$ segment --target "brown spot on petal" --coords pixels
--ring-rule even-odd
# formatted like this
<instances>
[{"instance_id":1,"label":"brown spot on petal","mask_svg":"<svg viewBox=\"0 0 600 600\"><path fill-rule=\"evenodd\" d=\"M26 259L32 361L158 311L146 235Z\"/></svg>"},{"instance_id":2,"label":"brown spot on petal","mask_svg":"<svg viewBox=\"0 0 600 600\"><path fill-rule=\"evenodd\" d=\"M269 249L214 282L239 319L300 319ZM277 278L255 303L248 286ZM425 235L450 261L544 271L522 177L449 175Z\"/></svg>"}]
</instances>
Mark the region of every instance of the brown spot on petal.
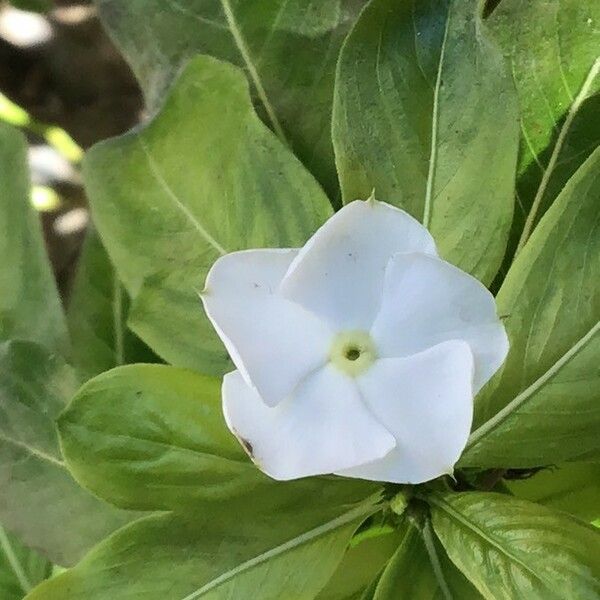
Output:
<instances>
[{"instance_id":1,"label":"brown spot on petal","mask_svg":"<svg viewBox=\"0 0 600 600\"><path fill-rule=\"evenodd\" d=\"M253 451L253 447L251 443L247 440L241 437L238 437L239 440L241 444L247 453L251 458L254 458Z\"/></svg>"}]
</instances>

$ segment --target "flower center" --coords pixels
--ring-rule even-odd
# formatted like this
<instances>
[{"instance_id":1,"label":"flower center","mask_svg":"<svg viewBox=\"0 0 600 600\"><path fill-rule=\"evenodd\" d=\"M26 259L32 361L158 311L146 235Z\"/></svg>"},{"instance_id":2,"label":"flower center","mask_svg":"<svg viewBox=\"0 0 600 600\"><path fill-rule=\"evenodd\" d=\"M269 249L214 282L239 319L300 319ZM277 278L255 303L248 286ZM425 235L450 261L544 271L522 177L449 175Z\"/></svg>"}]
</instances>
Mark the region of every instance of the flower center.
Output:
<instances>
[{"instance_id":1,"label":"flower center","mask_svg":"<svg viewBox=\"0 0 600 600\"><path fill-rule=\"evenodd\" d=\"M358 331L348 331L337 334L332 344L329 357L334 366L348 375L355 377L366 371L372 364L377 356L375 346L369 333L365 331L356 330Z\"/></svg>"}]
</instances>

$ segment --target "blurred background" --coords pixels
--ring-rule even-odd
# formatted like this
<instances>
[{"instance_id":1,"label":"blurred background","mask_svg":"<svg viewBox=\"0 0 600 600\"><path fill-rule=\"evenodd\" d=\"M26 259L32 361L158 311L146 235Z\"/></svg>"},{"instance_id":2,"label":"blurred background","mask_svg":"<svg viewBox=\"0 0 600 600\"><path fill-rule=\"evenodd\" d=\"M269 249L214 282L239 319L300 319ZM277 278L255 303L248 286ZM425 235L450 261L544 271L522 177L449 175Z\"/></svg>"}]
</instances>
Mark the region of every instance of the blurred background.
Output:
<instances>
[{"instance_id":1,"label":"blurred background","mask_svg":"<svg viewBox=\"0 0 600 600\"><path fill-rule=\"evenodd\" d=\"M59 0L0 0L0 119L17 126L26 133L29 141L29 158L32 176L32 202L40 214L48 249L63 298L66 300L88 219L88 215L79 172L82 152L97 141L126 131L143 117L141 92L132 74L101 26L91 2Z\"/></svg>"}]
</instances>

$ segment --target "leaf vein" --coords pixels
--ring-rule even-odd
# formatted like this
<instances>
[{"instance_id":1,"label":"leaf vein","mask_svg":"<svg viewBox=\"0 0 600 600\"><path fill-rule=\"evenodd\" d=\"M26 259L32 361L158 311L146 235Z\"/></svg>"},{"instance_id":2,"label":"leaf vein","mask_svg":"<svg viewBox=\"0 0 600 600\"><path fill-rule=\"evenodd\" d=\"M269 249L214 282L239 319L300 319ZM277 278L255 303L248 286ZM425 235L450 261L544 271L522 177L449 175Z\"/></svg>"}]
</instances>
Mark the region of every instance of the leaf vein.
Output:
<instances>
[{"instance_id":1,"label":"leaf vein","mask_svg":"<svg viewBox=\"0 0 600 600\"><path fill-rule=\"evenodd\" d=\"M138 138L140 145L145 155L151 172L154 177L168 197L172 200L177 207L191 223L201 236L221 255L227 254L227 250L214 239L191 212L180 200L168 184L160 172L159 168L151 154L151 152L140 134Z\"/></svg>"},{"instance_id":2,"label":"leaf vein","mask_svg":"<svg viewBox=\"0 0 600 600\"><path fill-rule=\"evenodd\" d=\"M374 504L380 497L379 492L359 506L327 522L252 558L218 576L181 600L194 600L211 591L244 572L280 555L326 534L372 512Z\"/></svg>"}]
</instances>

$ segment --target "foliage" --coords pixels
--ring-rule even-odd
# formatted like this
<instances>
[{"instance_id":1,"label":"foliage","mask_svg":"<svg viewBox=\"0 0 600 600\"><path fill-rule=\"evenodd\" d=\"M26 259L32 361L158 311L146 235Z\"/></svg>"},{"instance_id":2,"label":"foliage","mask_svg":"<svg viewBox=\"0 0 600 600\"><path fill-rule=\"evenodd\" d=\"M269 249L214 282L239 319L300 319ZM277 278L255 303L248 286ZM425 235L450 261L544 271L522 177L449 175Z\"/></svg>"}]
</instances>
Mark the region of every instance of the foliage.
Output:
<instances>
[{"instance_id":1,"label":"foliage","mask_svg":"<svg viewBox=\"0 0 600 600\"><path fill-rule=\"evenodd\" d=\"M25 138L18 131L0 123L0 598L43 600L279 598L334 600L552 598L600 597L600 534L588 521L600 518L599 450L600 183L599 39L600 5L590 0L503 0L484 18L476 0L332 0L95 0L102 21L132 67L144 91L150 119L123 136L101 142L85 154L83 170L94 226L87 237L66 316L55 286L36 215L30 207ZM492 287L512 345L505 365L475 399L475 419L469 443L454 475L418 486L397 486L329 476L276 483L256 469L225 426L220 407L221 376L232 366L197 299L209 268L223 253L250 248L301 246L340 204L373 192L378 198L403 208L429 227L444 257ZM50 562L70 568L56 575Z\"/></svg>"}]
</instances>

